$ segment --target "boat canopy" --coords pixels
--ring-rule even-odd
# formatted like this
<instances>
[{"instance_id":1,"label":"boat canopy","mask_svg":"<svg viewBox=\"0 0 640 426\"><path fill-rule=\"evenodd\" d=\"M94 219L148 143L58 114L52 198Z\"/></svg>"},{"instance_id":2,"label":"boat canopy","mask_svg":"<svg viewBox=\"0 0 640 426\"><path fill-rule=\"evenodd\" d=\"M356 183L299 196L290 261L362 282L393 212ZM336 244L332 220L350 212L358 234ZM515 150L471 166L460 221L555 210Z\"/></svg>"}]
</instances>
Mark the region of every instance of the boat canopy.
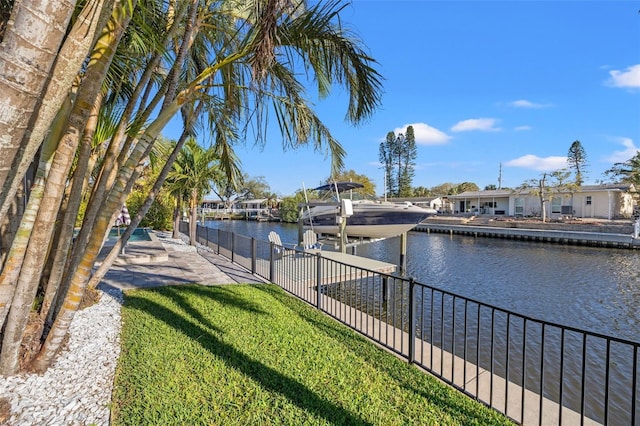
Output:
<instances>
[{"instance_id":1,"label":"boat canopy","mask_svg":"<svg viewBox=\"0 0 640 426\"><path fill-rule=\"evenodd\" d=\"M337 189L338 194L339 193L350 190L361 188L365 187L363 184L355 182L336 182L334 183L326 184L313 189L313 190L318 191L333 191Z\"/></svg>"}]
</instances>

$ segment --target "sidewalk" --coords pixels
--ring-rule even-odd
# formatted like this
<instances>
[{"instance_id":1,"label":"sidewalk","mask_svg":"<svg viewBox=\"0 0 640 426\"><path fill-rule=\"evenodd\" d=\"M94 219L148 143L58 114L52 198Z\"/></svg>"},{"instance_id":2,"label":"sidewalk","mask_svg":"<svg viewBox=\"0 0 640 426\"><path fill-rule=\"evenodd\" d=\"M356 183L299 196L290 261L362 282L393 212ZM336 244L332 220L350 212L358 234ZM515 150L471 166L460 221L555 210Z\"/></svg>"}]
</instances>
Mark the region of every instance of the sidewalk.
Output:
<instances>
[{"instance_id":1,"label":"sidewalk","mask_svg":"<svg viewBox=\"0 0 640 426\"><path fill-rule=\"evenodd\" d=\"M204 285L214 285L244 283L265 283L266 281L252 274L241 266L233 263L229 260L205 249L187 245L181 240L170 239L171 234L151 231L152 241L148 242L131 242L127 244L124 256L120 256L107 273L98 288L117 288L123 290L139 288L147 288L166 285L187 284L197 283Z\"/></svg>"}]
</instances>

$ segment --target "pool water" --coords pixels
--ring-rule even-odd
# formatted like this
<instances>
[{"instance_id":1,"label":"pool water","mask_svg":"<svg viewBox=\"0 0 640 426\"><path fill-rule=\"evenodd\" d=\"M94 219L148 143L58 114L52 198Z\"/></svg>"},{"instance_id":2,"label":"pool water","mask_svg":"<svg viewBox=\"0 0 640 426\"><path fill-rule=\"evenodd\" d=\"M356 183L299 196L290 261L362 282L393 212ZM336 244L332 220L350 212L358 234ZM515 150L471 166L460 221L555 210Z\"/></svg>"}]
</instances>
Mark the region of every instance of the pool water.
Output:
<instances>
[{"instance_id":1,"label":"pool water","mask_svg":"<svg viewBox=\"0 0 640 426\"><path fill-rule=\"evenodd\" d=\"M130 242L143 241L151 241L148 230L144 228L136 228L133 232L131 236L128 241ZM108 240L116 240L125 232L125 228L121 228L119 231L117 228L112 228L108 236Z\"/></svg>"}]
</instances>

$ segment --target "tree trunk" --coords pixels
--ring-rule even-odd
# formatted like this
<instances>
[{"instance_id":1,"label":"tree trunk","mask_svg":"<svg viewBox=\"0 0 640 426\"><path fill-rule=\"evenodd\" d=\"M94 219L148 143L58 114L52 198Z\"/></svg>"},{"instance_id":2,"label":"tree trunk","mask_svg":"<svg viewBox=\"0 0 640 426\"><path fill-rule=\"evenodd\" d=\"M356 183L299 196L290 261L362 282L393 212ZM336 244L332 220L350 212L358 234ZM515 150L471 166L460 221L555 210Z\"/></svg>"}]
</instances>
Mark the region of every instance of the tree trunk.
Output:
<instances>
[{"instance_id":1,"label":"tree trunk","mask_svg":"<svg viewBox=\"0 0 640 426\"><path fill-rule=\"evenodd\" d=\"M23 141L46 84L49 79L51 69L64 38L76 1L62 0L54 2L46 2L35 0L22 0L14 5L0 48L0 112L0 144L3 154L0 158L0 198L7 197L5 183L13 173L19 151L24 148ZM23 176L16 176L18 183Z\"/></svg>"},{"instance_id":2,"label":"tree trunk","mask_svg":"<svg viewBox=\"0 0 640 426\"><path fill-rule=\"evenodd\" d=\"M53 129L44 146L35 181L26 208L10 250L0 278L0 329L2 329L6 318L13 301L17 285L25 259L29 245L36 244L31 239L39 239L38 235L33 234L34 226L42 200L44 196L45 184L54 156L54 152L59 136L60 129ZM3 344L0 356L1 365L2 355L8 347ZM38 242L48 247L48 239ZM6 374L3 369L0 365L0 374ZM62 112L61 115L67 116Z\"/></svg>"},{"instance_id":3,"label":"tree trunk","mask_svg":"<svg viewBox=\"0 0 640 426\"><path fill-rule=\"evenodd\" d=\"M15 194L26 171L33 160L36 151L41 144L55 117L64 102L75 79L95 40L96 29L103 27L109 15L109 11L114 0L96 0L87 3L75 23L56 58L54 66L50 74L50 80L42 97L42 102L34 116L33 124L30 128L21 145L12 171L4 182L3 189L0 194L0 218L6 214L8 205Z\"/></svg>"},{"instance_id":4,"label":"tree trunk","mask_svg":"<svg viewBox=\"0 0 640 426\"><path fill-rule=\"evenodd\" d=\"M51 308L59 294L60 290L64 293L65 289L60 287L63 277L66 264L73 241L73 235L74 227L82 197L85 182L87 182L86 176L90 173L92 166L91 158L92 140L98 121L99 109L102 104L103 96L99 94L94 103L93 108L84 130L73 179L71 184L71 188L59 227L59 232L52 258L50 262L50 270L46 282L45 294L40 311L40 317L51 323L55 310Z\"/></svg>"},{"instance_id":5,"label":"tree trunk","mask_svg":"<svg viewBox=\"0 0 640 426\"><path fill-rule=\"evenodd\" d=\"M196 246L197 217L197 194L194 194L195 190L193 190L190 199L190 207L189 230L189 241L191 246Z\"/></svg>"},{"instance_id":6,"label":"tree trunk","mask_svg":"<svg viewBox=\"0 0 640 426\"><path fill-rule=\"evenodd\" d=\"M102 245L103 239L110 224L114 212L122 206L126 195L124 192L142 157L164 127L180 108L182 104L189 97L184 97L172 103L170 107L161 112L159 116L146 130L141 136L139 142L135 145L129 158L120 172L107 198L106 202L101 204L100 212L91 228L87 229L84 225L80 235L85 232L87 237L85 241L78 236L77 243L82 246L82 250L74 250L67 271L68 289L59 312L40 351L32 363L33 368L38 371L44 371L49 366L63 341L74 315L78 308L83 296L91 275L91 271Z\"/></svg>"},{"instance_id":7,"label":"tree trunk","mask_svg":"<svg viewBox=\"0 0 640 426\"><path fill-rule=\"evenodd\" d=\"M173 224L173 228L172 239L180 239L180 234L181 210L181 197L177 195L176 199L176 203L174 209Z\"/></svg>"}]
</instances>

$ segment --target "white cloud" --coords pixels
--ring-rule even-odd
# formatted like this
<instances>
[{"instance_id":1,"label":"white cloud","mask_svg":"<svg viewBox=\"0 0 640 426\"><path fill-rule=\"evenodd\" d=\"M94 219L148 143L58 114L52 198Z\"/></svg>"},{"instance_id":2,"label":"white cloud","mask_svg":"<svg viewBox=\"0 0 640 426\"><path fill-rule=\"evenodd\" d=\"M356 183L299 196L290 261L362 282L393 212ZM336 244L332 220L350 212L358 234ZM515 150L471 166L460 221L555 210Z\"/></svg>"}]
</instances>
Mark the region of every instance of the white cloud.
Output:
<instances>
[{"instance_id":1,"label":"white cloud","mask_svg":"<svg viewBox=\"0 0 640 426\"><path fill-rule=\"evenodd\" d=\"M516 131L525 131L532 130L532 127L527 125L522 125L524 126L518 126L513 129Z\"/></svg>"},{"instance_id":2,"label":"white cloud","mask_svg":"<svg viewBox=\"0 0 640 426\"><path fill-rule=\"evenodd\" d=\"M501 131L502 129L498 127L493 127L497 124L498 120L493 118L479 118L477 119L469 119L461 121L455 124L450 130L454 132L475 131Z\"/></svg>"},{"instance_id":3,"label":"white cloud","mask_svg":"<svg viewBox=\"0 0 640 426\"><path fill-rule=\"evenodd\" d=\"M549 104L544 104L536 103L526 100L517 100L512 102L511 103L510 101L509 106L517 108L524 108L533 109L546 108L552 106Z\"/></svg>"},{"instance_id":4,"label":"white cloud","mask_svg":"<svg viewBox=\"0 0 640 426\"><path fill-rule=\"evenodd\" d=\"M530 154L505 162L504 165L508 167L516 167L530 169L544 172L547 171L553 171L567 167L567 157L559 156L539 157L535 155Z\"/></svg>"},{"instance_id":5,"label":"white cloud","mask_svg":"<svg viewBox=\"0 0 640 426\"><path fill-rule=\"evenodd\" d=\"M418 145L442 145L447 143L451 137L445 133L424 123L414 123L412 124L407 124L394 130L396 134L402 133L405 134L408 126L412 126L414 130L415 140Z\"/></svg>"},{"instance_id":6,"label":"white cloud","mask_svg":"<svg viewBox=\"0 0 640 426\"><path fill-rule=\"evenodd\" d=\"M621 71L619 70L615 70L609 71L610 77L606 82L606 84L613 87L626 88L640 88L640 64L639 64L628 67L626 70Z\"/></svg>"},{"instance_id":7,"label":"white cloud","mask_svg":"<svg viewBox=\"0 0 640 426\"><path fill-rule=\"evenodd\" d=\"M612 163L624 162L635 156L640 149L634 145L632 139L628 138L618 138L618 142L626 148L624 150L616 151L615 150L613 154L603 160Z\"/></svg>"}]
</instances>

